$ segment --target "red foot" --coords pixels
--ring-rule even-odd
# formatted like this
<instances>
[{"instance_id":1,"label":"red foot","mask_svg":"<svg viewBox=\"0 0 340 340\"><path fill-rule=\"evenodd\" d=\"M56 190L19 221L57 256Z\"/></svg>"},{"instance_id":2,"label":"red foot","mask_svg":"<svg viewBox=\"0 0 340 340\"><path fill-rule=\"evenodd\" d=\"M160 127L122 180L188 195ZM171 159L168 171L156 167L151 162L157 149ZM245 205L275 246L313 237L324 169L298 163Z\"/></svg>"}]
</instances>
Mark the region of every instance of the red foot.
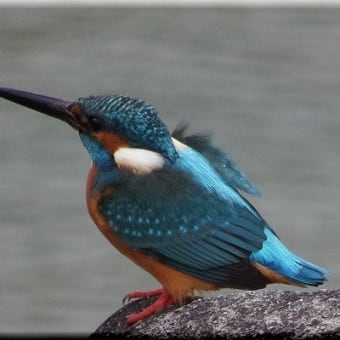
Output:
<instances>
[{"instance_id":1,"label":"red foot","mask_svg":"<svg viewBox=\"0 0 340 340\"><path fill-rule=\"evenodd\" d=\"M128 323L134 323L138 321L142 320L146 318L157 311L170 305L175 303L172 297L166 290L162 289L156 289L151 291L143 292L133 292L125 297L123 301L137 298L147 297L147 298L152 296L159 295L158 299L149 306L143 310L139 312L127 315L127 319Z\"/></svg>"},{"instance_id":2,"label":"red foot","mask_svg":"<svg viewBox=\"0 0 340 340\"><path fill-rule=\"evenodd\" d=\"M146 291L135 291L128 294L123 298L123 305L124 305L128 302L129 302L133 299L144 298L148 298L157 295L161 295L164 291L164 289L160 288L161 289L157 289Z\"/></svg>"}]
</instances>

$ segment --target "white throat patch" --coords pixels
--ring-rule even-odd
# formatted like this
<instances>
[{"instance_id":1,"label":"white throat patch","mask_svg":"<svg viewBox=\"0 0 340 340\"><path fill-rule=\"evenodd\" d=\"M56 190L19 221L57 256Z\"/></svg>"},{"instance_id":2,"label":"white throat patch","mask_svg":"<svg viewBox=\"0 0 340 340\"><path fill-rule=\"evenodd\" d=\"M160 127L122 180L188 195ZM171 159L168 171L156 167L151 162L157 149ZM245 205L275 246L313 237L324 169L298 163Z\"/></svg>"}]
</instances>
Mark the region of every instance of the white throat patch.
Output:
<instances>
[{"instance_id":1,"label":"white throat patch","mask_svg":"<svg viewBox=\"0 0 340 340\"><path fill-rule=\"evenodd\" d=\"M120 147L114 154L114 158L119 169L123 170L139 175L143 175L148 174L156 170L160 170L164 166L165 160L162 155L156 152L150 151L145 149L141 149L125 147Z\"/></svg>"}]
</instances>

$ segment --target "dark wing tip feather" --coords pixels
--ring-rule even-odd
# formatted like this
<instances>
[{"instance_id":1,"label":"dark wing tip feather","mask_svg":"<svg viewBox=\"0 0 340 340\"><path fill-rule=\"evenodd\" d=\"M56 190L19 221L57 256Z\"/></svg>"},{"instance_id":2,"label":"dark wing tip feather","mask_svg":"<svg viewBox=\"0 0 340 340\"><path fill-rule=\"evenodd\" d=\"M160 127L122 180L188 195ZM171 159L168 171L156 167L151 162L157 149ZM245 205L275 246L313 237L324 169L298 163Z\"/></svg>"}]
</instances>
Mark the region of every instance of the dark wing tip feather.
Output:
<instances>
[{"instance_id":1,"label":"dark wing tip feather","mask_svg":"<svg viewBox=\"0 0 340 340\"><path fill-rule=\"evenodd\" d=\"M189 126L189 123L184 121L180 121L176 126L173 132L172 133L172 137L189 146L198 151L203 149L211 145L211 135L209 134L198 133L192 134L186 134L186 132Z\"/></svg>"}]
</instances>

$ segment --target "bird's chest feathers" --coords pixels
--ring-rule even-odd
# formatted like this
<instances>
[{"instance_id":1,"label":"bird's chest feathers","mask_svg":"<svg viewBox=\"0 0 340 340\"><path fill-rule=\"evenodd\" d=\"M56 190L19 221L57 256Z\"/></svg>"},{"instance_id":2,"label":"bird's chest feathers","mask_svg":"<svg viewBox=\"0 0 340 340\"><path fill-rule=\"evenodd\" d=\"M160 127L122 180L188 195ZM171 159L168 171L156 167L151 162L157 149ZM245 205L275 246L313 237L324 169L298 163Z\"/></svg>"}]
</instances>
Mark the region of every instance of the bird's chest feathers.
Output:
<instances>
[{"instance_id":1,"label":"bird's chest feathers","mask_svg":"<svg viewBox=\"0 0 340 340\"><path fill-rule=\"evenodd\" d=\"M133 258L135 251L126 246L119 238L119 237L112 232L112 229L108 223L105 218L98 209L101 198L114 190L114 186L109 186L105 189L101 191L95 190L97 184L99 173L98 168L93 164L88 174L88 178L86 190L86 196L87 206L89 214L94 222L102 233L117 249L128 257Z\"/></svg>"},{"instance_id":2,"label":"bird's chest feathers","mask_svg":"<svg viewBox=\"0 0 340 340\"><path fill-rule=\"evenodd\" d=\"M100 210L100 203L103 197L111 194L116 189L114 185L111 185L102 191L96 191L94 189L98 180L98 170L94 164L90 170L88 178L86 193L88 212L100 231L116 249L149 272L157 278L161 275L158 274L160 268L162 269L164 266L157 263L151 257L147 256L133 248L129 246L115 233L114 229L107 219L107 214L103 214Z\"/></svg>"},{"instance_id":3,"label":"bird's chest feathers","mask_svg":"<svg viewBox=\"0 0 340 340\"><path fill-rule=\"evenodd\" d=\"M94 163L89 172L86 191L88 211L95 223L106 237L111 234L114 228L110 220L110 216L115 216L118 214L129 215L131 208L131 204L138 204L141 202L134 202L129 195L126 204L118 204L117 200L123 199L127 183L131 183L132 177L137 177L141 179L155 171L162 169L165 163L165 159L159 154L155 152L143 149L139 149L127 147L121 147L113 153L114 163L111 168L102 168ZM109 195L110 204L107 207L102 204ZM122 211L124 207L124 214Z\"/></svg>"}]
</instances>

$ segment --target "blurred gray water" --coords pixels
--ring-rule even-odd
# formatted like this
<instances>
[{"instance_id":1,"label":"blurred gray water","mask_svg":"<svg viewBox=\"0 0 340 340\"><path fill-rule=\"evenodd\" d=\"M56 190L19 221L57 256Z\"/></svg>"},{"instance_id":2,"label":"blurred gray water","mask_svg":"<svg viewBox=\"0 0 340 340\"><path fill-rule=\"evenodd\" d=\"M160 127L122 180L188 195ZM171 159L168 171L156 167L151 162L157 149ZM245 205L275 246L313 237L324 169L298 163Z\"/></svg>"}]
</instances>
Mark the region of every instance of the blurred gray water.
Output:
<instances>
[{"instance_id":1,"label":"blurred gray water","mask_svg":"<svg viewBox=\"0 0 340 340\"><path fill-rule=\"evenodd\" d=\"M154 9L78 8L40 9L0 8L0 85L29 90L67 99L94 94L120 93L143 98L155 105L164 121L172 130L178 121L191 121L191 131L206 131L213 134L215 142L230 154L263 193L263 197L250 199L290 248L302 256L329 269L331 274L324 288L340 288L340 254L339 250L340 198L340 9ZM0 110L0 332L89 333L121 305L122 297L131 290L155 288L159 285L151 277L118 253L103 237L88 217L85 205L85 183L90 160L75 132L63 123L2 100ZM287 288L275 285L272 289Z\"/></svg>"}]
</instances>

